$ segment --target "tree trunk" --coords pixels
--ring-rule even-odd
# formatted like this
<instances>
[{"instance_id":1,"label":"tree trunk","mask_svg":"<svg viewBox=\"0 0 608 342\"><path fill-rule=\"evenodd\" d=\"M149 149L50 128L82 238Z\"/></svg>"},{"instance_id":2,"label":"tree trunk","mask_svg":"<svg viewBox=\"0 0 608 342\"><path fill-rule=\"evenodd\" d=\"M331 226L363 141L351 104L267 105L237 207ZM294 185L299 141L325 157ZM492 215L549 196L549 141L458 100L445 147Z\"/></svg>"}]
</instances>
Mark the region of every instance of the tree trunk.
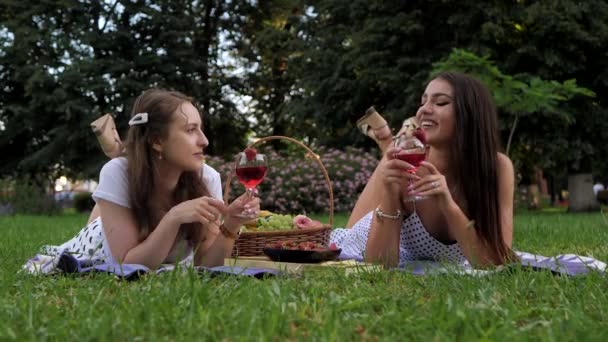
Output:
<instances>
[{"instance_id":1,"label":"tree trunk","mask_svg":"<svg viewBox=\"0 0 608 342\"><path fill-rule=\"evenodd\" d=\"M511 128L506 148L506 155L509 156L510 150L511 145L513 136L518 122L519 116L517 113L515 116L515 118Z\"/></svg>"},{"instance_id":2,"label":"tree trunk","mask_svg":"<svg viewBox=\"0 0 608 342\"><path fill-rule=\"evenodd\" d=\"M552 175L550 176L549 177L549 186L550 202L551 206L555 206L557 202L557 193L556 195L557 189L556 191L555 177L556 176Z\"/></svg>"},{"instance_id":3,"label":"tree trunk","mask_svg":"<svg viewBox=\"0 0 608 342\"><path fill-rule=\"evenodd\" d=\"M568 199L569 206L568 211L573 212L594 211L599 210L600 206L596 198L593 193L592 186L592 173L579 173L577 174L572 174L568 175L568 190L569 194Z\"/></svg>"},{"instance_id":4,"label":"tree trunk","mask_svg":"<svg viewBox=\"0 0 608 342\"><path fill-rule=\"evenodd\" d=\"M203 62L199 71L202 93L197 95L201 96L200 103L203 108L204 114L208 119L205 123L207 133L212 143L208 146L206 152L214 155L217 149L213 143L215 141L219 141L215 135L216 131L211 113L212 96L210 82L210 66L214 55L211 51L218 32L218 23L219 19L223 13L222 6L222 2L218 2L216 7L216 1L212 0L207 0L204 5L203 20L203 29L199 36L195 35L195 47L199 54L199 58Z\"/></svg>"},{"instance_id":5,"label":"tree trunk","mask_svg":"<svg viewBox=\"0 0 608 342\"><path fill-rule=\"evenodd\" d=\"M541 204L540 197L539 188L538 184L532 184L528 186L528 209L532 210L536 210L541 208Z\"/></svg>"}]
</instances>

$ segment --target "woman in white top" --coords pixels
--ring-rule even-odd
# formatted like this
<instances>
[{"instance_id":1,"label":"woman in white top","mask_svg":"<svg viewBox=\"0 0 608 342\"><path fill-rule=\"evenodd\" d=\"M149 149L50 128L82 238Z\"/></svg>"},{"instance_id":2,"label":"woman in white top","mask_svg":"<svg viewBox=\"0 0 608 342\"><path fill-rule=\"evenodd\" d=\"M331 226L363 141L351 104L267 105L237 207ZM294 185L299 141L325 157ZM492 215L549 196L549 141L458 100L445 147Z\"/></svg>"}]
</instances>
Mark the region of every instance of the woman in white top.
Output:
<instances>
[{"instance_id":1,"label":"woman in white top","mask_svg":"<svg viewBox=\"0 0 608 342\"><path fill-rule=\"evenodd\" d=\"M126 155L109 161L101 170L99 186L93 194L96 204L89 219L89 225L74 238L56 250L69 250L73 253L109 258L108 262L135 264L141 264L153 269L164 263L176 262L192 256L195 265L213 266L222 265L225 257L230 255L242 223L257 216L259 209L259 198L243 195L229 205L223 203L219 174L212 168L204 164L204 149L209 143L203 131L201 115L193 104L192 99L180 93L155 89L150 89L137 98L133 106L126 146Z\"/></svg>"},{"instance_id":2,"label":"woman in white top","mask_svg":"<svg viewBox=\"0 0 608 342\"><path fill-rule=\"evenodd\" d=\"M416 117L425 134L428 148L426 160L414 175L405 171L413 166L395 157L402 151L394 146L388 149L357 202L348 223L352 228L335 230L329 239L343 249L345 256L383 263L388 266L397 266L411 260L427 259L460 262L467 261L475 265L503 264L513 258L512 250L514 173L512 164L507 156L499 152L499 144L496 109L489 91L481 82L465 74L448 72L439 74L426 86ZM428 197L415 203L405 200L406 196L415 194Z\"/></svg>"}]
</instances>

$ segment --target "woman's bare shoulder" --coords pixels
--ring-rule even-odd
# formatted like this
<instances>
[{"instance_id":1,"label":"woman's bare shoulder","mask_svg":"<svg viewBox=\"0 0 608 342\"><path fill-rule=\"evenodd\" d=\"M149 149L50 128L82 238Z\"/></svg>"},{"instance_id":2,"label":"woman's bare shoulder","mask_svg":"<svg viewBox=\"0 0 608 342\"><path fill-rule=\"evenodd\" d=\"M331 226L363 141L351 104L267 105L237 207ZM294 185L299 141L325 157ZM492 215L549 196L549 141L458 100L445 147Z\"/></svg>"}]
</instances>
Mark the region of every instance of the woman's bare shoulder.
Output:
<instances>
[{"instance_id":1,"label":"woman's bare shoulder","mask_svg":"<svg viewBox=\"0 0 608 342\"><path fill-rule=\"evenodd\" d=\"M497 162L497 174L499 189L503 189L505 191L500 191L508 194L512 194L515 184L515 174L513 165L509 157L502 153L498 153ZM506 200L512 201L512 198Z\"/></svg>"},{"instance_id":2,"label":"woman's bare shoulder","mask_svg":"<svg viewBox=\"0 0 608 342\"><path fill-rule=\"evenodd\" d=\"M504 172L513 174L513 166L512 162L508 156L503 153L498 153L497 156L497 167L498 171L502 173Z\"/></svg>"}]
</instances>

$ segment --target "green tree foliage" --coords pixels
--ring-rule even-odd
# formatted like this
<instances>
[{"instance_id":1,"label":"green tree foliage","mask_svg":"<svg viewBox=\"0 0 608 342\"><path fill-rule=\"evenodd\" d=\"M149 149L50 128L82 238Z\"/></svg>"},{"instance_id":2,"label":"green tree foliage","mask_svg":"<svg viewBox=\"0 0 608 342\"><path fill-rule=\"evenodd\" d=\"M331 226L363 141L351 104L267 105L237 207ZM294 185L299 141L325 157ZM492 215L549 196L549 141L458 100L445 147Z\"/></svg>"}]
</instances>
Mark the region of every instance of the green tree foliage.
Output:
<instances>
[{"instance_id":1,"label":"green tree foliage","mask_svg":"<svg viewBox=\"0 0 608 342\"><path fill-rule=\"evenodd\" d=\"M604 0L507 1L439 0L387 1L373 0L228 0L145 0L28 2L5 0L0 3L0 120L6 128L0 135L1 174L22 173L51 175L59 170L93 176L105 160L87 124L104 112L115 112L119 129L124 132L131 102L145 87L156 86L178 89L195 97L205 109L205 120L213 154L228 154L243 146L245 133L290 135L313 144L341 147L346 145L373 146L373 142L357 132L353 123L372 104L396 127L417 109L419 98L435 62L446 59L456 47L490 58L507 78L505 88L518 90L508 95L495 91L499 103L503 103L502 134L507 143L515 117L520 121L513 136L513 153L527 153L520 149L527 145L539 149L530 155L563 155L546 166L555 170L565 167L608 175L608 165L602 158L608 155L608 108L605 95L608 85L608 3ZM569 99L555 89L591 89L598 97L577 96ZM538 101L517 101L521 95L536 96Z\"/></svg>"},{"instance_id":2,"label":"green tree foliage","mask_svg":"<svg viewBox=\"0 0 608 342\"><path fill-rule=\"evenodd\" d=\"M560 109L571 116L571 123L554 133L561 141L563 158L553 167L553 172L558 172L557 168L566 168L576 172L589 172L593 169L594 173L607 175L608 171L602 158L608 155L607 133L608 125L608 103L605 95L608 89L608 61L606 54L608 47L608 2L601 0L592 0L583 2L570 0L558 0L554 1L517 1L510 4L510 11L494 12L494 22L488 22L482 28L481 38L484 42L484 48L498 63L499 67L507 73L524 73L548 80L556 80L561 82L575 78L578 85L592 90L598 95L593 101L583 98L576 98L560 105ZM535 122L530 122L523 135L533 137L538 130L554 129L554 123L534 115ZM536 143L548 143L541 140Z\"/></svg>"},{"instance_id":3,"label":"green tree foliage","mask_svg":"<svg viewBox=\"0 0 608 342\"><path fill-rule=\"evenodd\" d=\"M347 142L370 143L353 129L355 120L372 104L391 121L394 128L405 118L413 114L422 88L427 78L431 63L441 57L443 52L453 44L453 34L448 27L441 25L427 26L426 22L444 22L450 15L448 10L438 11L439 3L424 1L378 1L354 0L350 1L317 1L313 10L309 11L302 35L306 48L302 54L293 59L294 69L298 70L299 78L295 89L302 89L303 96L291 103L290 110L297 120L312 119L312 130L301 133L314 135L321 143L331 146L342 146Z\"/></svg>"},{"instance_id":4,"label":"green tree foliage","mask_svg":"<svg viewBox=\"0 0 608 342\"><path fill-rule=\"evenodd\" d=\"M496 93L499 103L503 94L512 100L510 114L502 118L503 135L506 143L516 114L537 113L525 118L525 125L519 125L517 137L518 146L535 146L537 154L557 155L560 151L563 157L546 167L588 170L592 159L599 168L601 156L608 155L607 144L596 144L605 140L608 120L605 100L608 66L605 54L608 49L608 4L603 0L593 0L584 3L568 0L543 2L537 1L358 1L319 0L311 3L314 9L306 12L307 25L302 27L306 50L293 64L300 68L296 89L303 89L303 96L290 103L290 113L298 120L312 117L314 130L300 131L304 135L314 135L322 143L333 146L342 146L345 142L373 144L354 130L354 122L369 105L375 105L396 128L403 119L415 112L420 95L434 62L445 59L454 48L464 48L478 55L489 56L506 75L514 75L506 89L522 87L519 91L531 96L536 94L538 103L533 100L522 102L513 94ZM567 91L579 87L589 89L599 95L593 100L581 95L568 100L563 93L552 93L557 87ZM608 174L604 166L598 173ZM514 108L520 105L533 106L528 108ZM540 110L549 104L551 110ZM528 75L523 83L520 75ZM553 79L556 83L541 81Z\"/></svg>"},{"instance_id":5,"label":"green tree foliage","mask_svg":"<svg viewBox=\"0 0 608 342\"><path fill-rule=\"evenodd\" d=\"M149 86L176 89L194 97L204 109L206 131L213 143L208 150L218 154L233 152L244 143L243 138L248 126L247 121L236 109L235 103L228 96L232 87L238 87L238 80L224 75L225 66L218 56L222 53L220 32L231 25L230 15L236 6L219 1L118 1L108 2L67 0L35 3L7 0L1 4L0 78L4 88L0 94L0 119L7 128L0 137L0 149L4 162L0 167L0 174L53 174L61 171L72 175L93 176L105 160L89 127L91 121L105 112L115 113L119 130L124 133L133 99Z\"/></svg>"},{"instance_id":6,"label":"green tree foliage","mask_svg":"<svg viewBox=\"0 0 608 342\"><path fill-rule=\"evenodd\" d=\"M594 93L589 89L577 86L576 80L567 80L562 83L555 81L548 81L535 76L525 74L511 75L503 74L487 56L481 57L462 49L455 49L446 59L434 64L433 74L448 70L461 71L475 76L484 82L491 91L501 113L501 119L503 131L508 134L506 152L515 159L516 164L547 169L569 161L563 152L567 147L568 142L560 134L570 126L574 120L574 114L561 106L567 101L576 96L596 97ZM535 127L533 132L524 130L524 134L515 135L517 126L530 127ZM547 129L548 124L552 129Z\"/></svg>"},{"instance_id":7,"label":"green tree foliage","mask_svg":"<svg viewBox=\"0 0 608 342\"><path fill-rule=\"evenodd\" d=\"M253 6L249 6L247 15L241 19L239 28L231 38L235 49L239 52L236 56L248 72L243 75L245 87L242 95L250 97L249 104L249 113L255 120L254 134L258 136L274 135L301 136L302 124L306 125L306 120L299 120L289 112L289 103L301 95L295 85L299 75L293 67L292 58L300 54L304 48L302 40L299 36L302 17L302 13L305 7L302 0L274 0L260 2ZM280 144L274 147L285 147Z\"/></svg>"}]
</instances>

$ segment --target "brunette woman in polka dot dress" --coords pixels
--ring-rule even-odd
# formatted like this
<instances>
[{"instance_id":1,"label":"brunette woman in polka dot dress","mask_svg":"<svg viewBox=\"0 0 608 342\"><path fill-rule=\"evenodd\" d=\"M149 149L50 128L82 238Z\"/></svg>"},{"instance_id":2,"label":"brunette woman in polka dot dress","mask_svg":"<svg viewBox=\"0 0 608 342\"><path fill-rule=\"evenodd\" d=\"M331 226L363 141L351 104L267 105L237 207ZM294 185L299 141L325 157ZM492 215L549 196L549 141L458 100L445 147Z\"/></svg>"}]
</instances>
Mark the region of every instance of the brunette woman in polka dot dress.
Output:
<instances>
[{"instance_id":1,"label":"brunette woman in polka dot dress","mask_svg":"<svg viewBox=\"0 0 608 342\"><path fill-rule=\"evenodd\" d=\"M413 166L395 157L403 152L400 148L389 146L354 208L346 229L335 229L329 239L343 249L341 258L353 258L370 262L379 262L389 267L399 266L415 260L445 261L460 264L469 262L475 266L483 266L504 264L513 258L512 246L514 174L512 163L507 156L499 152L499 144L496 107L488 90L481 82L465 74L448 72L440 74L430 81L422 97L416 118L426 136L427 156L416 173L405 172ZM412 195L420 195L426 198L414 202L405 199Z\"/></svg>"}]
</instances>

